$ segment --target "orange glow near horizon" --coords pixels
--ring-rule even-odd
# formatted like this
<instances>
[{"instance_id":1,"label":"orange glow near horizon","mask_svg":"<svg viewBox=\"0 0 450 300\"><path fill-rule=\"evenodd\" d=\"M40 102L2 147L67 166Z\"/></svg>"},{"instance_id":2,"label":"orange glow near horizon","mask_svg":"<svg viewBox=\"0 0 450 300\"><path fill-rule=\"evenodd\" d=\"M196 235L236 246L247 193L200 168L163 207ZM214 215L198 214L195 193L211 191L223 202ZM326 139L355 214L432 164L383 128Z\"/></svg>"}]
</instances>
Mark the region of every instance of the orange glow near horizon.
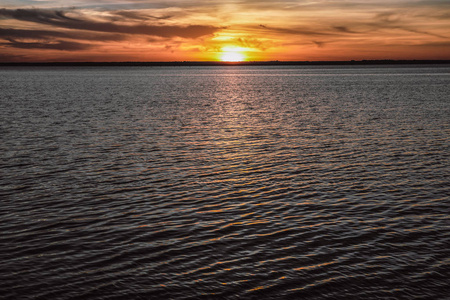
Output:
<instances>
[{"instance_id":1,"label":"orange glow near horizon","mask_svg":"<svg viewBox=\"0 0 450 300\"><path fill-rule=\"evenodd\" d=\"M450 59L450 5L445 3L407 0L367 2L353 0L321 1L264 1L260 3L255 1L227 1L213 2L194 0L189 2L169 0L164 2L129 0L117 2L107 1L95 7L76 0L59 0L49 1L23 0L19 3L0 6L0 62L53 61L265 61L273 60L286 61L301 61L395 59Z\"/></svg>"}]
</instances>

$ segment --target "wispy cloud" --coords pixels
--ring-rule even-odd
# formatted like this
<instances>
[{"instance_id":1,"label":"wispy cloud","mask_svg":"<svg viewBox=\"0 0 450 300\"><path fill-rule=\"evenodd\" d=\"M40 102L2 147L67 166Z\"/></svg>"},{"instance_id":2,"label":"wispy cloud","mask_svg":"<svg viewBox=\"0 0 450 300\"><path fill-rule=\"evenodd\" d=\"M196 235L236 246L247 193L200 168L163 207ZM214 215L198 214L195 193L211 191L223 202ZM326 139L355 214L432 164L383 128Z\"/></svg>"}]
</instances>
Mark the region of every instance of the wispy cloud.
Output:
<instances>
[{"instance_id":1,"label":"wispy cloud","mask_svg":"<svg viewBox=\"0 0 450 300\"><path fill-rule=\"evenodd\" d=\"M113 11L112 10L110 19L113 21L123 21L136 20L140 21L155 20L166 20L172 18L172 16L167 14L160 16L154 16L147 13L133 10L120 10L118 11Z\"/></svg>"},{"instance_id":2,"label":"wispy cloud","mask_svg":"<svg viewBox=\"0 0 450 300\"><path fill-rule=\"evenodd\" d=\"M7 47L17 48L24 49L49 49L53 50L72 51L78 51L85 50L89 49L93 47L93 45L80 43L76 42L62 41L61 40L54 42L47 43L31 42L27 43L23 42L19 42L13 39L8 38L9 44L3 44Z\"/></svg>"},{"instance_id":3,"label":"wispy cloud","mask_svg":"<svg viewBox=\"0 0 450 300\"><path fill-rule=\"evenodd\" d=\"M112 22L104 22L87 19L76 18L68 16L64 11L33 9L0 9L0 16L12 18L17 20L31 22L63 28L92 31L129 34L152 35L150 36L169 37L196 38L206 35L212 34L220 28L214 26L200 25L189 25L185 26L167 25L138 25L140 24L130 25L119 24Z\"/></svg>"},{"instance_id":4,"label":"wispy cloud","mask_svg":"<svg viewBox=\"0 0 450 300\"><path fill-rule=\"evenodd\" d=\"M277 27L260 24L259 26L262 30L263 31L271 32L285 34L296 35L315 36L328 35L331 34L325 31L310 29L299 27L287 28Z\"/></svg>"},{"instance_id":5,"label":"wispy cloud","mask_svg":"<svg viewBox=\"0 0 450 300\"><path fill-rule=\"evenodd\" d=\"M0 38L9 39L46 39L55 38L74 39L79 40L102 41L122 41L127 38L122 34L107 34L97 33L66 31L44 30L34 30L20 29L4 28L0 28Z\"/></svg>"}]
</instances>

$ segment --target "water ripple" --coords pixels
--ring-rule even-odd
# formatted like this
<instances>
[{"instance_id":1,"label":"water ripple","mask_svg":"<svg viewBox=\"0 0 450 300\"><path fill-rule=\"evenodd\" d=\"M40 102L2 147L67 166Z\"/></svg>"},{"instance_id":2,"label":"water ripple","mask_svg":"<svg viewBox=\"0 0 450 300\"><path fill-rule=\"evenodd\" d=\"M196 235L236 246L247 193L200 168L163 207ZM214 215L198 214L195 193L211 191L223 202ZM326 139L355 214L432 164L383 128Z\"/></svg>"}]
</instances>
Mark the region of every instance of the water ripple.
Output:
<instances>
[{"instance_id":1,"label":"water ripple","mask_svg":"<svg viewBox=\"0 0 450 300\"><path fill-rule=\"evenodd\" d=\"M0 70L1 160L0 259L0 293L4 299L254 299L443 299L447 297L449 260L448 210L449 180L449 67L323 68L171 68L69 69L61 68Z\"/></svg>"}]
</instances>

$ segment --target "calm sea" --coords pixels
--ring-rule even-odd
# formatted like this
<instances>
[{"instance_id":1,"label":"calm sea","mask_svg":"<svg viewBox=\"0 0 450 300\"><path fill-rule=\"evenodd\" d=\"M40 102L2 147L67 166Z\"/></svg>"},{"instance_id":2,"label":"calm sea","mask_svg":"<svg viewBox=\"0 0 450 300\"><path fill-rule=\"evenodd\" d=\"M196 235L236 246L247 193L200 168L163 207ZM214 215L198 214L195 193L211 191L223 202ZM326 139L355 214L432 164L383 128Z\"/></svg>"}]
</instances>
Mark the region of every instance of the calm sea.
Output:
<instances>
[{"instance_id":1,"label":"calm sea","mask_svg":"<svg viewBox=\"0 0 450 300\"><path fill-rule=\"evenodd\" d=\"M450 175L449 163L450 129L450 66L299 67L21 67L0 69L0 299L448 299L450 259L449 213Z\"/></svg>"}]
</instances>

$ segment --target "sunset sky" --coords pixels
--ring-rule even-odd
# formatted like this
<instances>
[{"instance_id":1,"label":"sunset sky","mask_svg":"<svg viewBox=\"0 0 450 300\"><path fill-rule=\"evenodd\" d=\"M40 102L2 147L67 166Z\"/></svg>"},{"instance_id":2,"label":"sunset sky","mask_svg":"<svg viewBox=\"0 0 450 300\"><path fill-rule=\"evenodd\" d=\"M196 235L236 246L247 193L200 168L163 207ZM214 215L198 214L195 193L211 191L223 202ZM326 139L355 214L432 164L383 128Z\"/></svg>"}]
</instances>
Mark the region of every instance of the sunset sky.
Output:
<instances>
[{"instance_id":1,"label":"sunset sky","mask_svg":"<svg viewBox=\"0 0 450 300\"><path fill-rule=\"evenodd\" d=\"M272 60L293 61L385 59L450 59L450 0L444 0L388 0L319 0L315 1L301 0L294 1L242 0L213 1L209 0L168 0L164 1L130 0L0 0L0 62L23 61L238 61L267 61Z\"/></svg>"}]
</instances>

